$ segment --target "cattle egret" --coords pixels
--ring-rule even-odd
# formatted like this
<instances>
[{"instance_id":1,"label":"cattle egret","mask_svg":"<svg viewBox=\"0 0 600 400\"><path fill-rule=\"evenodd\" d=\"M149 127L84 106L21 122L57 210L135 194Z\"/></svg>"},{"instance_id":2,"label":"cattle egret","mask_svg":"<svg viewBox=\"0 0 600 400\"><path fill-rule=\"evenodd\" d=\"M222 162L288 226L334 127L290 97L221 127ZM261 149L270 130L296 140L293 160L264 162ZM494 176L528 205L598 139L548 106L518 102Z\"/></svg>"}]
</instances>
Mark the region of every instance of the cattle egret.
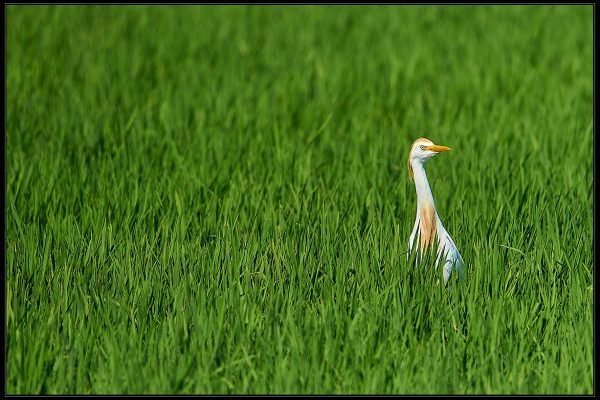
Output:
<instances>
[{"instance_id":1,"label":"cattle egret","mask_svg":"<svg viewBox=\"0 0 600 400\"><path fill-rule=\"evenodd\" d=\"M443 260L443 268L444 284L446 284L453 270L458 270L461 278L464 262L454 242L442 224L435 207L434 201L424 168L425 162L437 154L451 150L449 147L434 144L430 139L420 138L413 143L407 162L410 177L414 179L417 197L417 207L414 227L409 239L409 247L408 258L416 244L414 239L418 239L419 245L416 252L421 254L415 261L421 261L425 252L437 245L436 266Z\"/></svg>"}]
</instances>

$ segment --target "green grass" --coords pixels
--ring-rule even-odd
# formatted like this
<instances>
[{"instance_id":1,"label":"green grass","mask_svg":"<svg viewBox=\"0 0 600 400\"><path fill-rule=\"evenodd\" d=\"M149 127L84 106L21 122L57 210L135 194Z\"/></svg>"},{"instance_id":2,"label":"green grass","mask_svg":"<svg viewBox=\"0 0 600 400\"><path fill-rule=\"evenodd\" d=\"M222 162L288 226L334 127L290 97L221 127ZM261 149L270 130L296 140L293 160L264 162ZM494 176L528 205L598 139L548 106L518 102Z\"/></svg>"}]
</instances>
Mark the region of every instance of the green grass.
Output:
<instances>
[{"instance_id":1,"label":"green grass","mask_svg":"<svg viewBox=\"0 0 600 400\"><path fill-rule=\"evenodd\" d=\"M593 7L589 6L193 6L7 6L6 229L6 319L7 393L487 393L593 393L593 171ZM416 269L406 262L405 250L415 217L416 195L404 164L412 141L421 135L455 149L428 162L427 170L440 217L464 256L467 278L448 291L435 284L442 270Z\"/></svg>"}]
</instances>

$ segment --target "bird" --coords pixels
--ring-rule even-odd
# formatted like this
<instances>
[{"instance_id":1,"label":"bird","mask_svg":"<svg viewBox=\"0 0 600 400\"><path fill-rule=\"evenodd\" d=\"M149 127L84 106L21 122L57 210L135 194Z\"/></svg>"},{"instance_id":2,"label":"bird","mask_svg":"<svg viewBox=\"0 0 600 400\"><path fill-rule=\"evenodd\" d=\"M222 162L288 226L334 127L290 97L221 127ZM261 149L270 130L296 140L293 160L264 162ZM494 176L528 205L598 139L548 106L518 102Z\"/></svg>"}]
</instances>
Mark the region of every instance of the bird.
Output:
<instances>
[{"instance_id":1,"label":"bird","mask_svg":"<svg viewBox=\"0 0 600 400\"><path fill-rule=\"evenodd\" d=\"M415 258L415 262L420 263L425 252L431 250L437 246L435 266L438 266L442 261L444 282L446 286L451 274L455 270L459 272L459 278L463 277L464 262L458 249L450 235L444 227L436 210L433 197L424 167L425 162L439 153L450 151L449 147L435 144L427 138L419 138L413 142L407 161L409 176L414 181L417 198L417 205L415 223L408 244L407 260L414 250L421 256Z\"/></svg>"}]
</instances>

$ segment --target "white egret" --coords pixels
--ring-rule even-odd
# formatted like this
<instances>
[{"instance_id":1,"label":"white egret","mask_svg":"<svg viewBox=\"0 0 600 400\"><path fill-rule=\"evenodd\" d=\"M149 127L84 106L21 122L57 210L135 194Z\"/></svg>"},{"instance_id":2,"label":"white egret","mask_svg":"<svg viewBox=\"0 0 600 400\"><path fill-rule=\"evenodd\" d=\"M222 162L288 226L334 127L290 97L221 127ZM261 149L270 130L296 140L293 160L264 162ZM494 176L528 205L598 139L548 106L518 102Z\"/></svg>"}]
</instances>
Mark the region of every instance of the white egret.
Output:
<instances>
[{"instance_id":1,"label":"white egret","mask_svg":"<svg viewBox=\"0 0 600 400\"><path fill-rule=\"evenodd\" d=\"M451 150L449 147L434 144L430 139L420 138L414 141L407 162L410 177L414 179L417 197L417 209L414 227L409 239L409 247L408 258L416 245L415 239L418 239L417 253L421 256L415 258L417 262L421 261L424 253L437 245L436 264L437 267L442 260L443 266L444 285L446 284L453 270L457 270L462 278L463 260L454 242L442 224L435 207L434 201L424 168L425 162L437 154Z\"/></svg>"}]
</instances>

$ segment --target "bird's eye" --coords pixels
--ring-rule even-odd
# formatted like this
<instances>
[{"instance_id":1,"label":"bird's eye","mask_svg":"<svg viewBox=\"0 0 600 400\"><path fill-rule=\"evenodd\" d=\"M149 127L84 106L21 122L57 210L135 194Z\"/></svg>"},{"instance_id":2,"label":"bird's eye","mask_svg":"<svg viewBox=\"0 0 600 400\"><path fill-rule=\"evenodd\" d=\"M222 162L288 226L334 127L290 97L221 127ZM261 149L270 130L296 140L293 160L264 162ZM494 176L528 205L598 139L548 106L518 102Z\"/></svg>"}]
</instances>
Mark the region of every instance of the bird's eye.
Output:
<instances>
[{"instance_id":1,"label":"bird's eye","mask_svg":"<svg viewBox=\"0 0 600 400\"><path fill-rule=\"evenodd\" d=\"M423 145L421 145L420 148L421 150L425 150L425 146Z\"/></svg>"}]
</instances>

